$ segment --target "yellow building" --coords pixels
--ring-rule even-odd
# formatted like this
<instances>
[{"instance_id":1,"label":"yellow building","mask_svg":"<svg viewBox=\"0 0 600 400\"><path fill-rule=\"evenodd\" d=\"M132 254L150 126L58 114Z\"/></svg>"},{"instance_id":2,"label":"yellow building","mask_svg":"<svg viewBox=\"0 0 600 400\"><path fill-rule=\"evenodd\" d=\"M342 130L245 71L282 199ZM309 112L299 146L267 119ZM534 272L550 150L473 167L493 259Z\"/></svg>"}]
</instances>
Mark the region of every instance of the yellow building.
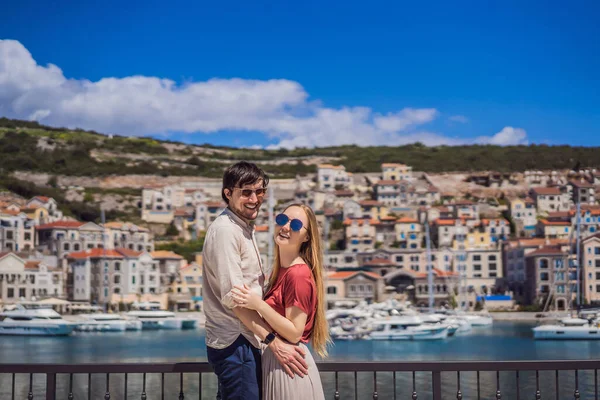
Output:
<instances>
[{"instance_id":1,"label":"yellow building","mask_svg":"<svg viewBox=\"0 0 600 400\"><path fill-rule=\"evenodd\" d=\"M382 163L382 176L383 180L392 180L397 181L401 180L410 181L412 180L412 167L408 166L404 164L396 163Z\"/></svg>"}]
</instances>

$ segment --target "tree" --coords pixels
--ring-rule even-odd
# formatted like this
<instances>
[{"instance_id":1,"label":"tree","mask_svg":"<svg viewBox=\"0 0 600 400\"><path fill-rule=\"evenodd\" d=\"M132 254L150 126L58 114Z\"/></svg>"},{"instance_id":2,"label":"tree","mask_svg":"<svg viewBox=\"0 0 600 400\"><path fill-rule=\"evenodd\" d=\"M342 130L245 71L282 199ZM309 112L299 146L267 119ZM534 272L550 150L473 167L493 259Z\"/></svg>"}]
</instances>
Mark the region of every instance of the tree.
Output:
<instances>
[{"instance_id":1,"label":"tree","mask_svg":"<svg viewBox=\"0 0 600 400\"><path fill-rule=\"evenodd\" d=\"M48 185L53 188L57 188L58 184L57 179L58 178L54 175L50 177L47 182Z\"/></svg>"},{"instance_id":2,"label":"tree","mask_svg":"<svg viewBox=\"0 0 600 400\"><path fill-rule=\"evenodd\" d=\"M166 236L177 236L179 235L179 231L175 225L173 224L175 223L171 223L168 227L165 233Z\"/></svg>"}]
</instances>

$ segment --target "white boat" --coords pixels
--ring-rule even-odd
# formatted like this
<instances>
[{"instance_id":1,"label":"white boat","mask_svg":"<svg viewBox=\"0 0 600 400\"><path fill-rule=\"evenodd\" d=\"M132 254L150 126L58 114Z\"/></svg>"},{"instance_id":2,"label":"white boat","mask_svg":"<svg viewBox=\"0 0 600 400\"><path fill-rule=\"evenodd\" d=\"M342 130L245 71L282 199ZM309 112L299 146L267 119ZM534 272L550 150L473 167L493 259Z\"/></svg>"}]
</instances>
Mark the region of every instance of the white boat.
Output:
<instances>
[{"instance_id":1,"label":"white boat","mask_svg":"<svg viewBox=\"0 0 600 400\"><path fill-rule=\"evenodd\" d=\"M487 315L467 314L463 314L465 315L459 315L459 318L461 318L469 322L472 327L476 327L491 326L493 323L493 319L491 316Z\"/></svg>"},{"instance_id":2,"label":"white boat","mask_svg":"<svg viewBox=\"0 0 600 400\"><path fill-rule=\"evenodd\" d=\"M128 330L142 330L142 323L138 320L128 320L117 314L103 313L101 307L87 304L80 304L72 306L71 311L78 316L74 322L77 324L75 329L78 331L87 332L122 332Z\"/></svg>"},{"instance_id":3,"label":"white boat","mask_svg":"<svg viewBox=\"0 0 600 400\"><path fill-rule=\"evenodd\" d=\"M144 303L134 303L134 307L139 309L125 313L126 317L141 321L142 325L142 329L146 330L167 329L171 330L176 329L194 329L197 325L197 320L190 318L178 318L173 312L162 310L160 308L160 304L156 302L148 302Z\"/></svg>"},{"instance_id":4,"label":"white boat","mask_svg":"<svg viewBox=\"0 0 600 400\"><path fill-rule=\"evenodd\" d=\"M396 317L385 319L372 321L372 330L369 334L369 337L374 340L438 340L448 338L448 327L440 324L431 325L429 324L424 324L420 317L405 316L403 317Z\"/></svg>"},{"instance_id":5,"label":"white boat","mask_svg":"<svg viewBox=\"0 0 600 400\"><path fill-rule=\"evenodd\" d=\"M19 304L13 310L6 310L0 313L0 335L15 335L38 336L61 336L70 335L76 327L76 325L63 319L60 315L49 306L35 305L24 306Z\"/></svg>"},{"instance_id":6,"label":"white boat","mask_svg":"<svg viewBox=\"0 0 600 400\"><path fill-rule=\"evenodd\" d=\"M600 339L600 329L599 324L591 322L585 319L568 317L560 320L558 324L541 325L533 328L534 339L543 340L570 340L574 339L587 340L596 340Z\"/></svg>"}]
</instances>

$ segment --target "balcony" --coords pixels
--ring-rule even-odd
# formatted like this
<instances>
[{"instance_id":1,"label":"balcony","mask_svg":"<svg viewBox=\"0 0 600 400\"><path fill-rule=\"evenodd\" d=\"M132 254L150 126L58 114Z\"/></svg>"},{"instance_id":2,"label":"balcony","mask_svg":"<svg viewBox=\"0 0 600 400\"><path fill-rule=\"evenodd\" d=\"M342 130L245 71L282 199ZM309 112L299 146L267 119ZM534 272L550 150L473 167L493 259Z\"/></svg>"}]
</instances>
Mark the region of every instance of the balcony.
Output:
<instances>
[{"instance_id":1,"label":"balcony","mask_svg":"<svg viewBox=\"0 0 600 400\"><path fill-rule=\"evenodd\" d=\"M567 361L494 361L392 362L317 362L327 399L398 399L403 398L440 400L445 399L529 399L533 398L580 399L598 399L598 378L599 360L571 360ZM116 364L0 364L0 398L24 398L53 400L66 398L73 399L103 399L150 398L173 398L184 399L213 397L216 393L216 377L207 363L152 363L142 364L120 363Z\"/></svg>"}]
</instances>

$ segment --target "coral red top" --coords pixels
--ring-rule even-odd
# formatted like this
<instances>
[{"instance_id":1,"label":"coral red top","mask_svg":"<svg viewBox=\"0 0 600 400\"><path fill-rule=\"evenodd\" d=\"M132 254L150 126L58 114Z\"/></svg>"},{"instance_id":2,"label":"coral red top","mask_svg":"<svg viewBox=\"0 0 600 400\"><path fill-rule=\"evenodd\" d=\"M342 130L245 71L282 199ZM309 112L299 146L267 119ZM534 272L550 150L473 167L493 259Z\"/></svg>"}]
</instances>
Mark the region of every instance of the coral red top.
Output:
<instances>
[{"instance_id":1,"label":"coral red top","mask_svg":"<svg viewBox=\"0 0 600 400\"><path fill-rule=\"evenodd\" d=\"M301 342L308 343L314 324L317 302L317 296L316 287L310 267L305 264L296 264L286 268L280 268L278 277L272 288L270 288L263 300L281 315L285 317L285 309L294 306L298 307L307 314L307 319L304 331L302 335Z\"/></svg>"}]
</instances>

